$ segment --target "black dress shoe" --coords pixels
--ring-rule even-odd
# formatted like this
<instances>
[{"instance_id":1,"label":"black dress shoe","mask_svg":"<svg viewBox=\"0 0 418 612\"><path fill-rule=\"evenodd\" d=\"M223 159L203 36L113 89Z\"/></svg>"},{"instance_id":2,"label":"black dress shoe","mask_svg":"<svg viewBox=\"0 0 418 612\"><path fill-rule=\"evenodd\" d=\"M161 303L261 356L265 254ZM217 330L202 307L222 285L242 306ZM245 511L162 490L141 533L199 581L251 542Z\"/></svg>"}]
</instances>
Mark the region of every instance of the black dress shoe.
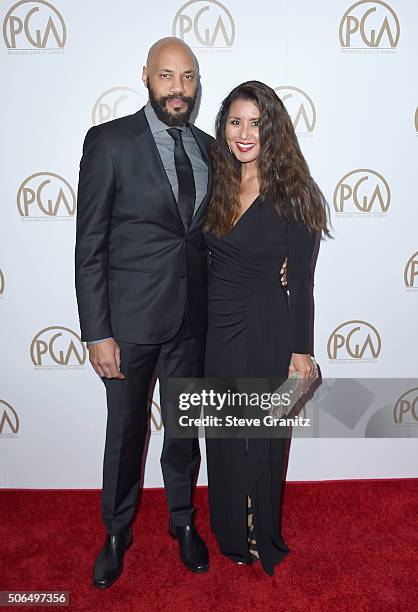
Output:
<instances>
[{"instance_id":1,"label":"black dress shoe","mask_svg":"<svg viewBox=\"0 0 418 612\"><path fill-rule=\"evenodd\" d=\"M193 525L181 526L175 526L170 519L169 526L169 531L172 537L179 542L180 558L186 567L192 571L198 573L202 573L208 571L209 567L209 559L207 546L202 539Z\"/></svg>"},{"instance_id":2,"label":"black dress shoe","mask_svg":"<svg viewBox=\"0 0 418 612\"><path fill-rule=\"evenodd\" d=\"M98 588L106 588L112 585L120 576L123 570L123 560L125 551L132 545L132 532L130 527L123 534L119 535L107 535L105 543L94 564L93 585Z\"/></svg>"}]
</instances>

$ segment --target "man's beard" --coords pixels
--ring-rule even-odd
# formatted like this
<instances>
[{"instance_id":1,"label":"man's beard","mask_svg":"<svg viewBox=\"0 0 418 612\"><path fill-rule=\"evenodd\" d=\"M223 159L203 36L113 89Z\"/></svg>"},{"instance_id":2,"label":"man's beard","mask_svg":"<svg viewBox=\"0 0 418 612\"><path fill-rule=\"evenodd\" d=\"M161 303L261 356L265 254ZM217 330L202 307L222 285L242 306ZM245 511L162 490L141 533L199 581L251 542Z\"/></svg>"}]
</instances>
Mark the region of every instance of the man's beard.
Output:
<instances>
[{"instance_id":1,"label":"man's beard","mask_svg":"<svg viewBox=\"0 0 418 612\"><path fill-rule=\"evenodd\" d=\"M195 98L183 96L179 94L174 94L157 98L153 90L147 82L149 94L149 101L157 116L162 122L169 126L174 127L181 126L188 122L195 105L196 97ZM186 104L187 108L185 111L175 111L172 113L166 109L166 102L171 99L180 99Z\"/></svg>"}]
</instances>

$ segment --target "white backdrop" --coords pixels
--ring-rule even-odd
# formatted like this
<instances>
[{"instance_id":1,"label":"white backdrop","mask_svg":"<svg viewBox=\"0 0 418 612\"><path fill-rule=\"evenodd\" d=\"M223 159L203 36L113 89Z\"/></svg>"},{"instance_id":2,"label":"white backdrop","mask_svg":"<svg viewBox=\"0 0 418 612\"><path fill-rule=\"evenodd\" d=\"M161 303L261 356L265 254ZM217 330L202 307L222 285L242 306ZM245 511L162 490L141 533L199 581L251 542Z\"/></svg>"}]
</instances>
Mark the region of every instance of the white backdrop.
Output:
<instances>
[{"instance_id":1,"label":"white backdrop","mask_svg":"<svg viewBox=\"0 0 418 612\"><path fill-rule=\"evenodd\" d=\"M363 1L258 0L256 5L238 0L211 0L135 2L128 0L55 0L51 2L3 0L0 7L4 33L0 48L2 95L0 274L0 485L7 487L100 487L106 415L104 386L86 362L86 350L80 341L74 286L75 197L82 140L89 126L139 109L147 99L140 77L148 47L157 39L174 33L192 46L198 58L202 77L202 97L196 125L212 133L219 102L234 86L248 79L259 79L276 88L288 108L311 171L331 204L335 240L322 243L316 274L315 354L325 377L417 377L418 227L416 156L418 137L416 68L418 4L409 0ZM417 441L404 439L293 440L288 480L417 476ZM162 432L156 391L145 486L162 486L159 460ZM204 460L198 482L206 483Z\"/></svg>"}]
</instances>

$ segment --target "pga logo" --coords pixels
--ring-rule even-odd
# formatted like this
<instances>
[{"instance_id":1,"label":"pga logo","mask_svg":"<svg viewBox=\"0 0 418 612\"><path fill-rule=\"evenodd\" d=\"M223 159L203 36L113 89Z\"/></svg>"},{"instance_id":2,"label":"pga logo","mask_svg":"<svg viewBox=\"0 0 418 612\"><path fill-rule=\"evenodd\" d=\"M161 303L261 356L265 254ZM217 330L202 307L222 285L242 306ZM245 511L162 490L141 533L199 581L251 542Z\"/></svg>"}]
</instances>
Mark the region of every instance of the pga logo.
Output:
<instances>
[{"instance_id":1,"label":"pga logo","mask_svg":"<svg viewBox=\"0 0 418 612\"><path fill-rule=\"evenodd\" d=\"M6 47L11 50L35 49L40 50L44 50L63 49L65 45L67 36L66 25L62 16L55 6L44 0L21 0L13 5L7 12L3 21L3 37Z\"/></svg>"},{"instance_id":2,"label":"pga logo","mask_svg":"<svg viewBox=\"0 0 418 612\"><path fill-rule=\"evenodd\" d=\"M183 5L176 14L173 21L172 32L173 36L178 37L194 48L231 48L235 38L235 25L234 20L230 12L223 3L214 0L191 0Z\"/></svg>"},{"instance_id":3,"label":"pga logo","mask_svg":"<svg viewBox=\"0 0 418 612\"><path fill-rule=\"evenodd\" d=\"M395 12L389 4L380 0L361 0L350 6L341 19L339 27L339 38L340 44L343 49L393 49L397 47L400 36L400 25L399 20Z\"/></svg>"}]
</instances>

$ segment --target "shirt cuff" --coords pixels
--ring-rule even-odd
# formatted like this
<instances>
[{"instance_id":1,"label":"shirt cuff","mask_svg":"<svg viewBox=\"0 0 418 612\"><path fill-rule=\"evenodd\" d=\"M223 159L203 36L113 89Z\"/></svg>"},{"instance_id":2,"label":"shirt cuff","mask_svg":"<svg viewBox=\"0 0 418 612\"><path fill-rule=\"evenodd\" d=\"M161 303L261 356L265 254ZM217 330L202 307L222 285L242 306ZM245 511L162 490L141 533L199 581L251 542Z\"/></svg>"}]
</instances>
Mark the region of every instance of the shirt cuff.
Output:
<instances>
[{"instance_id":1,"label":"shirt cuff","mask_svg":"<svg viewBox=\"0 0 418 612\"><path fill-rule=\"evenodd\" d=\"M107 337L109 338L104 338L99 340L89 341L87 342L87 346L94 345L109 339L112 339L112 337Z\"/></svg>"}]
</instances>

